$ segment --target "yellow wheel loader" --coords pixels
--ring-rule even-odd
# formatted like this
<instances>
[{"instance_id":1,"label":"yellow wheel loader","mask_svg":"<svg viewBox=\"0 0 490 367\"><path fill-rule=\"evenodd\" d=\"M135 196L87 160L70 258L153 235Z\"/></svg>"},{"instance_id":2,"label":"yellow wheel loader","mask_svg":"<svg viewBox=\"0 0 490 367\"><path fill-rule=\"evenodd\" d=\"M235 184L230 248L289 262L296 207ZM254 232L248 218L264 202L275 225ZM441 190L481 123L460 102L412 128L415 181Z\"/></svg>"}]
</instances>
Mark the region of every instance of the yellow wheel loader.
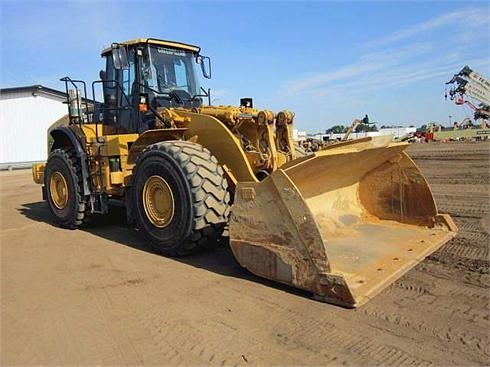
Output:
<instances>
[{"instance_id":1,"label":"yellow wheel loader","mask_svg":"<svg viewBox=\"0 0 490 367\"><path fill-rule=\"evenodd\" d=\"M404 151L407 143L391 143L391 138L368 138L335 144L313 154L298 158L292 138L293 113L286 111L274 112L254 108L252 99L243 98L239 106L211 106L210 91L199 87L197 68L208 79L211 75L211 60L200 53L199 47L177 42L152 39L138 39L114 44L102 52L107 67L91 85L93 97L97 88L103 90L103 102L87 99L87 85L82 81L64 78L69 113L48 129L48 163L33 165L33 180L42 185L43 196L58 223L65 228L78 228L92 215L109 213L109 199L125 202L129 222L137 226L156 252L171 256L185 255L213 244L221 236L225 226L229 226L230 246L238 262L254 274L312 292L320 300L353 308L367 301L454 236L457 229L448 215L439 214L427 183L420 171Z\"/></svg>"}]
</instances>

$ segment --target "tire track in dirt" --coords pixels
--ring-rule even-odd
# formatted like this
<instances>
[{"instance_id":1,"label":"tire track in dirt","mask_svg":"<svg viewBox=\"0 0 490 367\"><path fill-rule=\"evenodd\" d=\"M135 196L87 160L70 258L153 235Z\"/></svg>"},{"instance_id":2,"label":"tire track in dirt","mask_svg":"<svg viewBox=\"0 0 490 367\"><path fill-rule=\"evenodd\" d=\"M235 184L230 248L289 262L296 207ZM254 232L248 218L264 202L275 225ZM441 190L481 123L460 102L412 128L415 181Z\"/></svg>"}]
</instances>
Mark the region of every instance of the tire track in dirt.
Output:
<instances>
[{"instance_id":1,"label":"tire track in dirt","mask_svg":"<svg viewBox=\"0 0 490 367\"><path fill-rule=\"evenodd\" d=\"M336 325L322 323L320 328L317 320L309 320L305 323L303 319L303 324L299 328L282 330L278 335L281 340L288 346L298 346L316 353L323 353L328 350L327 361L332 362L336 360L343 363L351 363L355 364L362 363L376 364L397 366L409 361L410 365L419 366L423 366L430 365L430 362L419 358L393 346L373 340L361 335L347 333L343 331ZM357 359L352 360L352 356L357 356ZM288 320L280 320L283 322Z\"/></svg>"},{"instance_id":2,"label":"tire track in dirt","mask_svg":"<svg viewBox=\"0 0 490 367\"><path fill-rule=\"evenodd\" d=\"M469 185L451 184L436 184L431 186L432 190L435 195L444 194L464 195L473 197L476 196L480 198L483 197L490 197L490 188L488 185L478 184Z\"/></svg>"},{"instance_id":3,"label":"tire track in dirt","mask_svg":"<svg viewBox=\"0 0 490 367\"><path fill-rule=\"evenodd\" d=\"M484 228L482 228L480 220L476 218L470 218L456 217L452 219L454 219L458 227L462 233L474 232L478 232L485 231Z\"/></svg>"},{"instance_id":4,"label":"tire track in dirt","mask_svg":"<svg viewBox=\"0 0 490 367\"><path fill-rule=\"evenodd\" d=\"M126 292L122 294L124 303L134 310L137 320L137 324L145 330L150 336L154 347L158 352L159 360L171 365L184 365L195 364L198 359L200 364L225 365L242 365L251 363L255 360L250 355L250 351L255 355L262 356L270 354L271 350L264 347L264 342L259 340L252 334L245 334L238 327L233 328L225 323L214 322L213 316L216 312L217 304L213 303L203 313L207 316L202 320L195 322L195 315L203 312L203 304L187 306L185 311L179 316L172 313L166 315L162 308L155 298L152 283L146 283L134 291L134 296L130 296ZM241 344L256 345L252 350L249 346L247 355L238 353L239 348L236 341L241 339ZM142 304L140 299L145 299L150 306ZM292 354L290 360L300 362ZM206 289L201 289L200 292L206 292ZM209 330L214 332L209 336ZM316 364L320 363L317 358ZM191 294L188 299L192 299ZM236 333L236 337L231 336Z\"/></svg>"},{"instance_id":5,"label":"tire track in dirt","mask_svg":"<svg viewBox=\"0 0 490 367\"><path fill-rule=\"evenodd\" d=\"M475 234L469 238L462 236L451 241L446 245L441 248L438 252L441 256L462 257L470 259L481 260L488 260L489 249L484 247L474 246L473 243L478 242L483 242L485 237L488 241L488 237L483 234Z\"/></svg>"},{"instance_id":6,"label":"tire track in dirt","mask_svg":"<svg viewBox=\"0 0 490 367\"><path fill-rule=\"evenodd\" d=\"M462 353L467 354L471 359L473 355L477 356L482 354L487 357L490 357L488 346L488 339L483 335L467 330L462 329L459 324L454 327L448 326L434 326L419 318L418 315L411 316L404 310L398 311L391 308L387 309L376 306L367 307L362 311L365 315L382 319L398 327L408 328L423 334L436 337L444 343L448 343L454 348L458 348ZM477 360L478 364L486 360ZM467 351L476 352L476 354L471 354Z\"/></svg>"},{"instance_id":7,"label":"tire track in dirt","mask_svg":"<svg viewBox=\"0 0 490 367\"><path fill-rule=\"evenodd\" d=\"M283 305L270 299L242 293L240 296L245 303L259 303L262 307L266 306L267 321L261 328L253 327L245 333L249 335L253 335L259 344L266 328L273 331L279 343L286 346L290 351L301 350L302 355L306 352L313 354L311 362L324 364L333 363L340 363L349 365L370 364L377 364L386 365L390 360L392 365L401 365L407 361L414 365L429 365L429 362L379 339L373 340L366 338L364 332L350 333L345 321L333 319L328 311L337 309L324 304L312 303L311 315L293 307ZM348 324L352 323L352 318L356 315L349 312L349 319ZM318 316L314 311L318 308L322 313ZM259 325L251 322L246 324Z\"/></svg>"},{"instance_id":8,"label":"tire track in dirt","mask_svg":"<svg viewBox=\"0 0 490 367\"><path fill-rule=\"evenodd\" d=\"M424 273L428 274L437 278L451 280L456 283L461 283L461 287L463 287L467 284L487 289L489 288L490 280L489 274L472 271L464 267L458 267L450 258L445 262L429 256L421 263L416 266L415 270Z\"/></svg>"},{"instance_id":9,"label":"tire track in dirt","mask_svg":"<svg viewBox=\"0 0 490 367\"><path fill-rule=\"evenodd\" d=\"M407 364L415 366L429 366L430 362L407 352L388 343L384 343L378 338L367 338L361 329L354 333L348 332L342 320L331 321L325 321L316 317L311 317L295 310L275 305L271 320L276 325L272 328L277 331L277 335L281 342L291 348L301 348L325 356L326 362L353 365L363 365L368 364L400 366ZM353 318L353 313L348 317Z\"/></svg>"},{"instance_id":10,"label":"tire track in dirt","mask_svg":"<svg viewBox=\"0 0 490 367\"><path fill-rule=\"evenodd\" d=\"M480 232L461 232L460 237L462 239L470 241L470 242L472 246L480 248L482 244L485 245L490 243L490 237L488 233ZM488 256L483 254L482 258L487 258ZM487 251L486 251L488 254L488 246L484 247Z\"/></svg>"},{"instance_id":11,"label":"tire track in dirt","mask_svg":"<svg viewBox=\"0 0 490 367\"><path fill-rule=\"evenodd\" d=\"M454 216L471 217L476 217L480 218L490 211L490 204L487 202L483 202L479 199L470 200L462 198L458 199L453 196L436 196L436 201L438 204L439 210L443 212L448 213Z\"/></svg>"},{"instance_id":12,"label":"tire track in dirt","mask_svg":"<svg viewBox=\"0 0 490 367\"><path fill-rule=\"evenodd\" d=\"M216 353L212 352L219 350L219 346L212 343L212 339L204 341L201 335L192 328L185 319L176 319L167 317L160 308L164 306L151 302L151 294L148 294L149 298L142 296L142 287L146 290L149 286L146 284L133 292L125 292L117 295L123 297L123 302L129 306L136 318L136 324L144 329L146 334L149 335L153 343L152 353L158 353L158 359L166 365L184 365L189 363L190 357L195 357L203 363L209 362ZM147 306L141 303L140 299L144 299L152 306Z\"/></svg>"},{"instance_id":13,"label":"tire track in dirt","mask_svg":"<svg viewBox=\"0 0 490 367\"><path fill-rule=\"evenodd\" d=\"M490 355L488 329L489 324L488 315L489 296L485 289L467 287L463 288L459 285L443 279L434 279L429 275L416 272L411 273L397 281L392 287L388 288L384 295L387 299L382 305L371 303L361 310L365 316L369 318L373 317L384 321L398 329L410 329L425 336L437 338L441 345L451 345L451 349L476 363L485 363ZM427 315L423 318L419 317L421 312ZM387 326L388 330L394 327Z\"/></svg>"},{"instance_id":14,"label":"tire track in dirt","mask_svg":"<svg viewBox=\"0 0 490 367\"><path fill-rule=\"evenodd\" d=\"M462 288L450 282L446 282L439 280L435 281L432 286L427 284L421 286L419 281L414 281L410 279L403 278L396 282L394 286L388 289L387 293L392 297L397 299L396 304L401 307L406 308L412 308L417 305L422 305L428 309L435 309L438 313L461 318L467 321L473 321L477 323L476 329L485 329L489 319L488 314L489 296L487 292L483 289L467 287ZM397 288L405 290L407 292L400 292ZM456 302L458 307L454 307Z\"/></svg>"}]
</instances>

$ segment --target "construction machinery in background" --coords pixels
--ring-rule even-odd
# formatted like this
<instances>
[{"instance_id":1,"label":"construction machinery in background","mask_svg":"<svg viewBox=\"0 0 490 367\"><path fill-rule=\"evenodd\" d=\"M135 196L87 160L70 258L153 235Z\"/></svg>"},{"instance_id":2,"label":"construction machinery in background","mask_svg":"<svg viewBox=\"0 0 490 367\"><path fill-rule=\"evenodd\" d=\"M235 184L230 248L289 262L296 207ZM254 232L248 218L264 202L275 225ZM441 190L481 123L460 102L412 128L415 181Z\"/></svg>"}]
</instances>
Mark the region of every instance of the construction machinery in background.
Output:
<instances>
[{"instance_id":1,"label":"construction machinery in background","mask_svg":"<svg viewBox=\"0 0 490 367\"><path fill-rule=\"evenodd\" d=\"M459 124L456 120L453 125L453 130L467 129L471 129L474 125L472 119L468 117L465 117Z\"/></svg>"},{"instance_id":2,"label":"construction machinery in background","mask_svg":"<svg viewBox=\"0 0 490 367\"><path fill-rule=\"evenodd\" d=\"M442 129L432 134L429 140L486 140L490 135L490 130L488 126L488 119L490 116L490 82L486 77L470 68L469 66L465 66L446 83L445 98L454 101L456 105L467 106L473 111L474 124L470 117L466 117L460 124L454 121L452 129ZM450 86L449 91L446 86Z\"/></svg>"},{"instance_id":3,"label":"construction machinery in background","mask_svg":"<svg viewBox=\"0 0 490 367\"><path fill-rule=\"evenodd\" d=\"M449 215L439 213L428 185L418 168L404 151L408 144L391 142L391 137L367 138L336 144L306 156L297 158L292 139L293 113L285 110L278 112L254 108L252 99L243 99L239 106L210 106L210 91L199 87L196 66L200 67L204 78L211 78L211 59L202 55L199 47L177 42L146 38L113 44L102 52L107 68L99 74L101 79L91 84L93 98L97 87L102 87L104 102L88 101L86 82L64 77L69 113L48 128L48 163L33 165L33 180L42 185L43 196L58 223L65 228L78 228L96 214L108 214L111 199L125 203L128 218L147 239L154 251L171 256L185 255L213 245L228 224L231 250L239 263L254 274L312 292L320 300L350 307L363 304L455 235L457 230Z\"/></svg>"},{"instance_id":4,"label":"construction machinery in background","mask_svg":"<svg viewBox=\"0 0 490 367\"><path fill-rule=\"evenodd\" d=\"M483 75L473 70L468 66L464 66L458 73L454 75L452 79L445 84L448 85L452 85L448 92L446 89L445 96L446 100L449 92L449 98L454 101L458 105L468 105L474 112L474 119L477 120L482 119L487 120L490 116L490 81ZM466 98L469 97L477 101L478 105L477 106Z\"/></svg>"},{"instance_id":5,"label":"construction machinery in background","mask_svg":"<svg viewBox=\"0 0 490 367\"><path fill-rule=\"evenodd\" d=\"M354 119L349 127L346 132L342 139L342 141L347 141L352 132L354 132L357 127L358 126L362 124L367 126L368 125L370 124L368 115L366 114L364 118L362 120L356 119Z\"/></svg>"}]
</instances>

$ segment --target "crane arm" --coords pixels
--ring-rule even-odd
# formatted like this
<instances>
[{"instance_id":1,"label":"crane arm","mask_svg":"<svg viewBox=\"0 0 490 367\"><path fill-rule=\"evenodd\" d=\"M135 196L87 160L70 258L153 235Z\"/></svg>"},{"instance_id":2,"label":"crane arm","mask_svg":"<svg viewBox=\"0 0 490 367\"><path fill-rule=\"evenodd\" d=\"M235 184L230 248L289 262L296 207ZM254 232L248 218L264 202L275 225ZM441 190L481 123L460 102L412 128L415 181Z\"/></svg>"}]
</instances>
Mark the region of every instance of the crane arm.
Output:
<instances>
[{"instance_id":1,"label":"crane arm","mask_svg":"<svg viewBox=\"0 0 490 367\"><path fill-rule=\"evenodd\" d=\"M490 90L486 90L475 83L469 82L465 85L464 89L466 94L475 99L486 105L490 105Z\"/></svg>"},{"instance_id":2,"label":"crane arm","mask_svg":"<svg viewBox=\"0 0 490 367\"><path fill-rule=\"evenodd\" d=\"M464 101L465 105L466 104L473 110L478 114L485 117L486 118L490 117L490 111L487 110L483 108L479 108L469 101Z\"/></svg>"},{"instance_id":3,"label":"crane arm","mask_svg":"<svg viewBox=\"0 0 490 367\"><path fill-rule=\"evenodd\" d=\"M459 75L467 77L469 79L487 91L490 91L490 81L484 76L473 70L467 66L466 66L460 71Z\"/></svg>"},{"instance_id":4,"label":"crane arm","mask_svg":"<svg viewBox=\"0 0 490 367\"><path fill-rule=\"evenodd\" d=\"M486 106L490 106L490 82L487 78L471 69L466 65L460 72L454 75L452 79L445 84L456 84L454 88L449 92L452 100L457 95L463 96L465 94L477 100Z\"/></svg>"},{"instance_id":5,"label":"crane arm","mask_svg":"<svg viewBox=\"0 0 490 367\"><path fill-rule=\"evenodd\" d=\"M466 104L475 112L474 117L476 119L482 118L487 120L490 116L490 82L486 77L466 66L458 72L460 73L455 74L451 80L445 84L454 84L454 87L449 91L450 99L455 101L455 103L459 105ZM478 107L471 102L465 99L465 95L469 96L480 102Z\"/></svg>"},{"instance_id":6,"label":"crane arm","mask_svg":"<svg viewBox=\"0 0 490 367\"><path fill-rule=\"evenodd\" d=\"M346 132L342 140L345 141L347 140L350 135L361 122L362 121L358 119L354 119L351 124L350 126Z\"/></svg>"},{"instance_id":7,"label":"crane arm","mask_svg":"<svg viewBox=\"0 0 490 367\"><path fill-rule=\"evenodd\" d=\"M351 133L355 130L358 125L363 124L368 125L370 124L368 115L366 114L364 118L362 120L356 119L353 120L350 126L347 130L342 140L345 141L347 140Z\"/></svg>"}]
</instances>

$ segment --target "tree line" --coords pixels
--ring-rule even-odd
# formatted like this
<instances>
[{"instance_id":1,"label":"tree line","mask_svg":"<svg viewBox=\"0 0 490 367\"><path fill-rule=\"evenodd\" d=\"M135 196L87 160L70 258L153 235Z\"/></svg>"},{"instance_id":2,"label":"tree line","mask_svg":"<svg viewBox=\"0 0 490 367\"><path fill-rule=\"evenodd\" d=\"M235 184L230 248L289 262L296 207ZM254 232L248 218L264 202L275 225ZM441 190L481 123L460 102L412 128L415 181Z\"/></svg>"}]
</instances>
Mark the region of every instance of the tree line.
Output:
<instances>
[{"instance_id":1,"label":"tree line","mask_svg":"<svg viewBox=\"0 0 490 367\"><path fill-rule=\"evenodd\" d=\"M355 129L354 132L358 133L361 132L374 132L378 131L377 125L373 124L364 124L360 123ZM325 131L326 134L339 134L346 133L349 128L348 126L340 125L335 125Z\"/></svg>"}]
</instances>

